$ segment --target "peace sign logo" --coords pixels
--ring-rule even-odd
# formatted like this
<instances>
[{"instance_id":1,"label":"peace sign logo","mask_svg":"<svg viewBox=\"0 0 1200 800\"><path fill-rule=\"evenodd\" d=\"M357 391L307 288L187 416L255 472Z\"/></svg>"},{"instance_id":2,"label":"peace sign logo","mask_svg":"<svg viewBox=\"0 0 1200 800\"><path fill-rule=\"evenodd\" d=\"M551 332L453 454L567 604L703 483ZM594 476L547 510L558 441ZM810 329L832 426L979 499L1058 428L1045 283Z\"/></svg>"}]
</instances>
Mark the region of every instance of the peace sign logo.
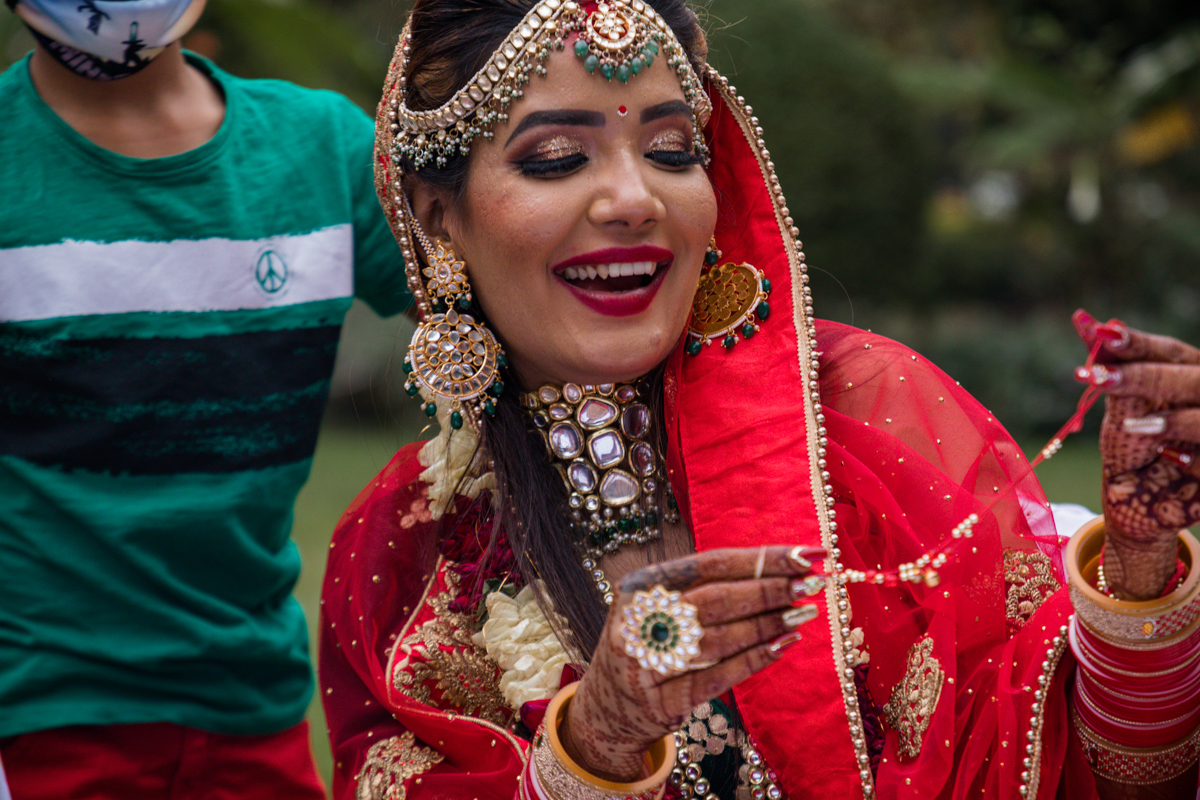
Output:
<instances>
[{"instance_id":1,"label":"peace sign logo","mask_svg":"<svg viewBox=\"0 0 1200 800\"><path fill-rule=\"evenodd\" d=\"M287 264L281 255L274 250L268 249L261 253L258 259L255 272L256 279L260 287L269 294L277 294L283 289L287 282L289 274Z\"/></svg>"}]
</instances>

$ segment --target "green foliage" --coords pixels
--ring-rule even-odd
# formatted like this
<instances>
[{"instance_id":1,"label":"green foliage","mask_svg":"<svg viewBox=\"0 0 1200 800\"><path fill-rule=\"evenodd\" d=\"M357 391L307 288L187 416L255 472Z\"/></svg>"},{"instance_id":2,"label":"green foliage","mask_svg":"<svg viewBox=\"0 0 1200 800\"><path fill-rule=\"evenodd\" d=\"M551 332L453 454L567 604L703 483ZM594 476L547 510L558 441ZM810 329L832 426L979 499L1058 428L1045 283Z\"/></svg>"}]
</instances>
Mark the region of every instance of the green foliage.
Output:
<instances>
[{"instance_id":1,"label":"green foliage","mask_svg":"<svg viewBox=\"0 0 1200 800\"><path fill-rule=\"evenodd\" d=\"M15 15L0 7L0 69L4 69L24 56L34 45L34 40Z\"/></svg>"},{"instance_id":2,"label":"green foliage","mask_svg":"<svg viewBox=\"0 0 1200 800\"><path fill-rule=\"evenodd\" d=\"M1200 18L1196 4L1147 3L1141 0L965 2L951 7L922 0L826 0L822 3L845 30L874 43L920 122L939 143L934 164L938 179L926 220L924 249L904 268L911 279L899 290L869 282L851 294L858 323L912 343L957 377L1012 428L1022 434L1053 429L1064 419L1079 389L1069 380L1070 368L1084 356L1068 322L1075 307L1194 341L1200 340ZM821 314L831 295L817 298Z\"/></svg>"},{"instance_id":3,"label":"green foliage","mask_svg":"<svg viewBox=\"0 0 1200 800\"><path fill-rule=\"evenodd\" d=\"M905 291L923 239L923 220L931 184L929 141L922 135L917 112L890 80L886 62L837 27L823 13L793 0L756 0L751 6L738 0L716 0L709 9L710 62L726 75L755 109L806 248L811 265L831 273L853 296L866 291L884 296ZM818 277L814 292L841 291Z\"/></svg>"},{"instance_id":4,"label":"green foliage","mask_svg":"<svg viewBox=\"0 0 1200 800\"><path fill-rule=\"evenodd\" d=\"M377 103L391 50L389 45L366 36L344 11L337 11L333 5L313 2L280 3L269 0L210 0L200 23L186 41L189 46L204 45L225 69L241 76L255 78L283 78L305 86L338 90L372 114Z\"/></svg>"}]
</instances>

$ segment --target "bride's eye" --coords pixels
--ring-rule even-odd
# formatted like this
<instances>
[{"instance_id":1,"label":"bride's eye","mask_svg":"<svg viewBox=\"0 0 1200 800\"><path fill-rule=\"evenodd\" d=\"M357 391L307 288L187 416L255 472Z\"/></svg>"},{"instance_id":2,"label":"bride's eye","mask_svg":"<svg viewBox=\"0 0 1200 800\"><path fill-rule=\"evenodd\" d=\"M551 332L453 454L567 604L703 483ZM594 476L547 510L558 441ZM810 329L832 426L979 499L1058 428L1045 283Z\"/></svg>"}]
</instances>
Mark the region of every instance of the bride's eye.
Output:
<instances>
[{"instance_id":1,"label":"bride's eye","mask_svg":"<svg viewBox=\"0 0 1200 800\"><path fill-rule=\"evenodd\" d=\"M696 155L691 145L689 137L680 129L667 129L659 132L652 138L647 148L646 158L662 166L679 168L691 166L700 163L700 159Z\"/></svg>"},{"instance_id":2,"label":"bride's eye","mask_svg":"<svg viewBox=\"0 0 1200 800\"><path fill-rule=\"evenodd\" d=\"M539 143L530 155L515 164L522 175L537 177L551 177L563 175L573 172L588 162L583 145L577 141L564 136L560 136Z\"/></svg>"}]
</instances>

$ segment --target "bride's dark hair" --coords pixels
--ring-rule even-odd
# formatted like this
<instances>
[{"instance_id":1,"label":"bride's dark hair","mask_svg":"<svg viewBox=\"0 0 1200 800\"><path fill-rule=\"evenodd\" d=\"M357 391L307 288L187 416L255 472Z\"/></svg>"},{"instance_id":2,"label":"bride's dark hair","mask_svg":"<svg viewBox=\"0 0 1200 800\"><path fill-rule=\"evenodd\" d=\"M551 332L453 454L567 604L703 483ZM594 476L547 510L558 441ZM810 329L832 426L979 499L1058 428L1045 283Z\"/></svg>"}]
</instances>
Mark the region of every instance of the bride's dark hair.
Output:
<instances>
[{"instance_id":1,"label":"bride's dark hair","mask_svg":"<svg viewBox=\"0 0 1200 800\"><path fill-rule=\"evenodd\" d=\"M571 540L563 482L547 458L546 449L538 433L529 425L517 399L520 391L538 387L521 387L513 369L503 375L507 389L497 404L497 415L482 423L481 446L491 460L496 477L498 502L492 503L491 537L506 535L524 581L552 601L554 609L566 619L566 629L556 626L560 638L579 661L586 663L599 640L607 610L597 592L592 576L583 569L576 543ZM405 102L412 111L438 108L464 86L535 4L532 0L417 0L412 15ZM705 37L688 0L647 0L670 26L699 74L706 54ZM453 156L443 168L427 165L416 171L411 163L405 164L404 172L461 198L468 189L468 157ZM665 452L660 373L645 381L659 436L658 451ZM479 318L483 316L477 302L472 312ZM494 331L503 342L503 331Z\"/></svg>"}]
</instances>

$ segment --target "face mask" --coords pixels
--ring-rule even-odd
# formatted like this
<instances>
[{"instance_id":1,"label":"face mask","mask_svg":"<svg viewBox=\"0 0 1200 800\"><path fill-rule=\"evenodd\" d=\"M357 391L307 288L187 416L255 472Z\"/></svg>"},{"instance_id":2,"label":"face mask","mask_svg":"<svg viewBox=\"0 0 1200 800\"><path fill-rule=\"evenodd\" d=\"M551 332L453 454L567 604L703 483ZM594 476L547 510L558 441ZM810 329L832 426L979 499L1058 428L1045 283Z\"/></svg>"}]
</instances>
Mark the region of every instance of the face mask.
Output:
<instances>
[{"instance_id":1,"label":"face mask","mask_svg":"<svg viewBox=\"0 0 1200 800\"><path fill-rule=\"evenodd\" d=\"M77 74L97 80L112 80L128 76L143 68L168 45L182 37L197 20L205 5L204 0L19 0L14 9L30 29L40 44L55 58Z\"/></svg>"}]
</instances>

